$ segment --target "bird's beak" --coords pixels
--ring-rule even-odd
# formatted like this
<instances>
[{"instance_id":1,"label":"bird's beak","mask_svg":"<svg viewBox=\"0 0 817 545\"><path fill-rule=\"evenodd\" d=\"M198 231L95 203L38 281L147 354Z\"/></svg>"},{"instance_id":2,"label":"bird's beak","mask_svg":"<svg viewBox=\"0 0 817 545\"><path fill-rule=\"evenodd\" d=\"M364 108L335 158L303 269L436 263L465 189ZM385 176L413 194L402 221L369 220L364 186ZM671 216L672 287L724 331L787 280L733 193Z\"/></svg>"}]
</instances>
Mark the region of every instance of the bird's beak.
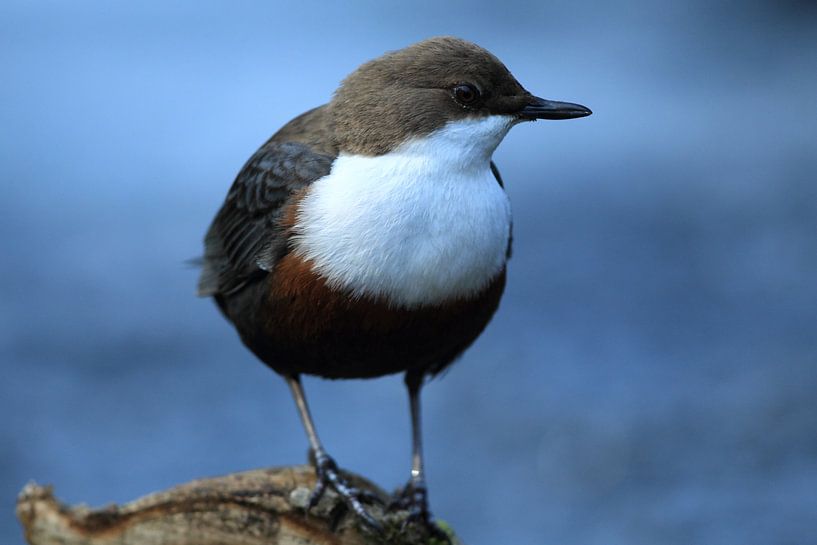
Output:
<instances>
[{"instance_id":1,"label":"bird's beak","mask_svg":"<svg viewBox=\"0 0 817 545\"><path fill-rule=\"evenodd\" d=\"M579 118L591 115L592 111L588 108L582 105L565 102L552 101L533 96L528 104L520 111L517 114L520 120L531 121L538 119L544 119L555 120Z\"/></svg>"}]
</instances>

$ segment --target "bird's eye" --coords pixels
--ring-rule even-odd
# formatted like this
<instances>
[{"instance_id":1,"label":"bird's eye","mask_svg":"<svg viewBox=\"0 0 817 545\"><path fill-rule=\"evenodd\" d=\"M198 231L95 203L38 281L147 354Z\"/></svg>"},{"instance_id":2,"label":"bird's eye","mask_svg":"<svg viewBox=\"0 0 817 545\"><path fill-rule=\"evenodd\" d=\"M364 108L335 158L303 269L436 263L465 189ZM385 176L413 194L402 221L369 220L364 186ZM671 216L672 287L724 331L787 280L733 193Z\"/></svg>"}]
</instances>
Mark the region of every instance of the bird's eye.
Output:
<instances>
[{"instance_id":1,"label":"bird's eye","mask_svg":"<svg viewBox=\"0 0 817 545\"><path fill-rule=\"evenodd\" d=\"M456 101L465 106L469 106L475 104L480 97L480 93L476 86L469 84L458 84L453 87L453 95Z\"/></svg>"}]
</instances>

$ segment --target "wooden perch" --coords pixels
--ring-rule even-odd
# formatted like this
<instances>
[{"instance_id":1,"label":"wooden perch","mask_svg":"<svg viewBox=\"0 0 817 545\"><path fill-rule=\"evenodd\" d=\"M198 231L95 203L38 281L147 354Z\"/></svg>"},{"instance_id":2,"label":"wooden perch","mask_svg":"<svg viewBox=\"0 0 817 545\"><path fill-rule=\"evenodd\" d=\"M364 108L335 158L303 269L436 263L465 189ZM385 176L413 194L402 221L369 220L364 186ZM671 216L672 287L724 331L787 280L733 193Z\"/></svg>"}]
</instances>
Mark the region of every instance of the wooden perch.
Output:
<instances>
[{"instance_id":1,"label":"wooden perch","mask_svg":"<svg viewBox=\"0 0 817 545\"><path fill-rule=\"evenodd\" d=\"M30 545L316 545L372 545L376 544L415 545L434 543L419 525L403 525L406 513L388 513L376 504L369 506L370 513L387 528L384 536L376 536L360 528L354 516L348 516L345 506L333 491L328 490L315 508L306 513L305 507L316 478L311 465L255 470L208 479L196 480L162 492L154 493L121 506L113 505L99 509L92 509L84 505L66 506L56 499L50 486L45 487L32 483L23 488L18 498L16 513L23 526L26 539ZM388 504L389 495L362 477L346 473L355 486L371 492ZM462 545L453 536L452 545Z\"/></svg>"}]
</instances>

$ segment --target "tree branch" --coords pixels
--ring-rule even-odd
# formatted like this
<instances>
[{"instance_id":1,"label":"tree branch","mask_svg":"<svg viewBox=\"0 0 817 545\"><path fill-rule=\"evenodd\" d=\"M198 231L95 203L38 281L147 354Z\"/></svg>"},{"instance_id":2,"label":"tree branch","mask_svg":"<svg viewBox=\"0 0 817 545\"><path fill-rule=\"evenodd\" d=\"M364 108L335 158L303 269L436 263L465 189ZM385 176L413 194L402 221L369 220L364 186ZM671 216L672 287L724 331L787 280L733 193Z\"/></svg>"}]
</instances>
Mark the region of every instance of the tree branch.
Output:
<instances>
[{"instance_id":1,"label":"tree branch","mask_svg":"<svg viewBox=\"0 0 817 545\"><path fill-rule=\"evenodd\" d=\"M196 480L165 491L152 494L120 506L113 505L97 510L83 505L65 506L54 497L52 488L30 483L19 494L16 511L29 545L337 545L371 545L385 543L397 545L416 545L434 543L419 525L404 525L406 512L389 513L377 503L369 506L370 513L387 529L382 537L360 529L354 516L348 514L345 504L329 489L316 507L306 513L305 508L316 478L311 465L255 470L208 479ZM360 489L369 491L388 505L389 495L362 477L346 473L347 478ZM455 537L451 543L459 544Z\"/></svg>"}]
</instances>

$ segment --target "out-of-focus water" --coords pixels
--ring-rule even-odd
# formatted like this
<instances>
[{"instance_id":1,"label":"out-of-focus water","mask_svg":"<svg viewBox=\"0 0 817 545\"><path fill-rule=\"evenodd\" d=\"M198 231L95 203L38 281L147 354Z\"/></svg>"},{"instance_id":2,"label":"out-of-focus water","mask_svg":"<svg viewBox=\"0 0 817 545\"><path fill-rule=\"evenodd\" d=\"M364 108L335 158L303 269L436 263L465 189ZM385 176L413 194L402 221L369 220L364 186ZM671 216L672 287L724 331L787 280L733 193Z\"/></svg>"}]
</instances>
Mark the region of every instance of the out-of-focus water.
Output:
<instances>
[{"instance_id":1,"label":"out-of-focus water","mask_svg":"<svg viewBox=\"0 0 817 545\"><path fill-rule=\"evenodd\" d=\"M23 542L12 514L15 494L29 479L54 483L61 498L95 504L122 501L193 478L305 461L306 442L284 383L251 357L210 302L193 297L196 273L182 264L201 251L201 237L239 167L261 142L292 116L327 100L339 80L363 61L431 35L454 34L476 41L496 53L531 91L541 96L587 104L595 116L573 122L541 122L515 128L495 155L514 205L516 237L508 290L493 324L451 372L425 389L426 436L432 508L472 545L501 543L765 545L817 543L817 12L811 2L506 2L295 4L205 2L75 3L6 1L0 7L0 366L0 492L0 543ZM393 489L408 478L409 444L407 405L399 376L372 381L306 382L320 432L337 461Z\"/></svg>"}]
</instances>

